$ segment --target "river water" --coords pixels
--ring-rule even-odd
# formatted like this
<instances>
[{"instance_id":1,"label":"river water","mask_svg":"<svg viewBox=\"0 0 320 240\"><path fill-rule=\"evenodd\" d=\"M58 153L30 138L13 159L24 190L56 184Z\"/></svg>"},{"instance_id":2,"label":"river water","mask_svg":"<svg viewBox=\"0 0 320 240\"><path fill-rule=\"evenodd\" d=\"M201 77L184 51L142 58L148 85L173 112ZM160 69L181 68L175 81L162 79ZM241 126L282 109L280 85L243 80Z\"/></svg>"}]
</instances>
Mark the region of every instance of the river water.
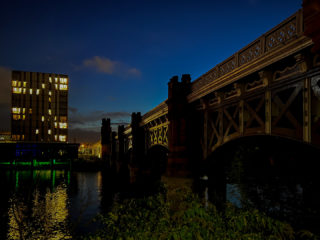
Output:
<instances>
[{"instance_id":1,"label":"river water","mask_svg":"<svg viewBox=\"0 0 320 240\"><path fill-rule=\"evenodd\" d=\"M115 178L106 172L98 171L87 172L63 170L1 170L0 175L1 192L0 197L0 239L68 239L93 233L101 226L98 221L92 222L98 214L107 212L116 198L118 198L119 186ZM205 198L217 204L216 196L221 197L223 201L228 201L241 208L244 203L250 203L253 207L263 211L269 215L292 223L302 229L306 228L317 232L320 226L319 193L318 189L319 183L318 178L307 179L305 175L300 180L276 175L274 182L271 178L266 182L257 177L251 179L244 182L232 180L234 174L230 170L229 172L217 181L213 181L210 175L208 183L204 184L201 191ZM255 167L255 172L259 171Z\"/></svg>"},{"instance_id":2,"label":"river water","mask_svg":"<svg viewBox=\"0 0 320 240\"><path fill-rule=\"evenodd\" d=\"M98 214L108 210L112 203L113 191L103 179L105 174L101 171L91 172L85 172L62 170L13 170L9 171L0 171L1 194L0 197L0 212L1 220L0 239L19 239L19 236L23 236L28 239L33 235L32 239L39 237L44 237L41 239L57 239L70 238L74 236L84 235L94 231L99 227L99 223L92 221Z\"/></svg>"}]
</instances>

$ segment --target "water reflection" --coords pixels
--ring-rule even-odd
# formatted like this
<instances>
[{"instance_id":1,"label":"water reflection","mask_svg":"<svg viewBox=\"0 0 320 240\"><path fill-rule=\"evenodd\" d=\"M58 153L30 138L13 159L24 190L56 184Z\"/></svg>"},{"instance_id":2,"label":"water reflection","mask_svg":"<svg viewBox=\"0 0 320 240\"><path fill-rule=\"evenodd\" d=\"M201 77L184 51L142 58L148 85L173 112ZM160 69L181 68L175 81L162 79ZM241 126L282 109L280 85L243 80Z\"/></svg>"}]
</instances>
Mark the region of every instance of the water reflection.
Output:
<instances>
[{"instance_id":1,"label":"water reflection","mask_svg":"<svg viewBox=\"0 0 320 240\"><path fill-rule=\"evenodd\" d=\"M209 198L219 207L223 207L226 201L233 203L237 207L258 209L272 217L288 222L299 229L305 228L320 234L320 193L319 189L320 183L320 177L317 169L319 150L287 140L275 138L253 138L247 140L228 145L209 158L208 163L209 187Z\"/></svg>"},{"instance_id":2,"label":"water reflection","mask_svg":"<svg viewBox=\"0 0 320 240\"><path fill-rule=\"evenodd\" d=\"M70 239L72 235L68 232L67 219L68 215L67 202L67 190L65 185L58 185L52 193L49 189L43 196L37 188L33 193L32 201L28 201L20 196L15 194L9 199L10 205L8 212L9 220L8 239Z\"/></svg>"},{"instance_id":3,"label":"water reflection","mask_svg":"<svg viewBox=\"0 0 320 240\"><path fill-rule=\"evenodd\" d=\"M111 202L111 200L101 196L103 185L103 174L100 172L72 172L65 170L27 170L23 171L0 171L1 194L0 197L0 239L69 239L77 235L82 235L93 231L100 225L91 221L97 214L101 212L101 200ZM105 188L104 192L108 191Z\"/></svg>"}]
</instances>

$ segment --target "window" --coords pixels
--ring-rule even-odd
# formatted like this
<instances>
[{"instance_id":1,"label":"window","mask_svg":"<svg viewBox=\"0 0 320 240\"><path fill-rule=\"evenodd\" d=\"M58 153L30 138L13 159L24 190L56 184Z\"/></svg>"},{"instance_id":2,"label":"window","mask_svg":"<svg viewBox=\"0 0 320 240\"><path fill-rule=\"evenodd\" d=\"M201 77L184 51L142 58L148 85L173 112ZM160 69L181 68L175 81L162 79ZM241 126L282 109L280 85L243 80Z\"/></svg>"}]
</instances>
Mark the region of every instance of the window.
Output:
<instances>
[{"instance_id":1,"label":"window","mask_svg":"<svg viewBox=\"0 0 320 240\"><path fill-rule=\"evenodd\" d=\"M45 118L46 117L42 116L41 121L44 122Z\"/></svg>"},{"instance_id":2,"label":"window","mask_svg":"<svg viewBox=\"0 0 320 240\"><path fill-rule=\"evenodd\" d=\"M57 122L54 122L55 129L56 128L57 128L58 125Z\"/></svg>"},{"instance_id":3,"label":"window","mask_svg":"<svg viewBox=\"0 0 320 240\"><path fill-rule=\"evenodd\" d=\"M48 114L51 115L52 113L51 109L48 109Z\"/></svg>"},{"instance_id":4,"label":"window","mask_svg":"<svg viewBox=\"0 0 320 240\"><path fill-rule=\"evenodd\" d=\"M49 82L52 83L52 77L49 77Z\"/></svg>"},{"instance_id":5,"label":"window","mask_svg":"<svg viewBox=\"0 0 320 240\"><path fill-rule=\"evenodd\" d=\"M21 110L20 108L14 107L12 109L12 113L19 114L20 114Z\"/></svg>"},{"instance_id":6,"label":"window","mask_svg":"<svg viewBox=\"0 0 320 240\"><path fill-rule=\"evenodd\" d=\"M25 115L23 114L22 116L22 120L25 120Z\"/></svg>"},{"instance_id":7,"label":"window","mask_svg":"<svg viewBox=\"0 0 320 240\"><path fill-rule=\"evenodd\" d=\"M65 129L66 127L67 129L67 123L64 123L60 122L59 124L59 128Z\"/></svg>"},{"instance_id":8,"label":"window","mask_svg":"<svg viewBox=\"0 0 320 240\"><path fill-rule=\"evenodd\" d=\"M68 86L64 84L60 84L59 89L62 90L68 90Z\"/></svg>"},{"instance_id":9,"label":"window","mask_svg":"<svg viewBox=\"0 0 320 240\"><path fill-rule=\"evenodd\" d=\"M35 132L37 134L39 134L39 129L36 129Z\"/></svg>"},{"instance_id":10,"label":"window","mask_svg":"<svg viewBox=\"0 0 320 240\"><path fill-rule=\"evenodd\" d=\"M22 90L22 88L18 88L14 87L13 89L13 93L20 94L21 94Z\"/></svg>"},{"instance_id":11,"label":"window","mask_svg":"<svg viewBox=\"0 0 320 240\"><path fill-rule=\"evenodd\" d=\"M32 114L32 108L29 108L29 114Z\"/></svg>"},{"instance_id":12,"label":"window","mask_svg":"<svg viewBox=\"0 0 320 240\"><path fill-rule=\"evenodd\" d=\"M55 84L55 89L58 90L58 84Z\"/></svg>"},{"instance_id":13,"label":"window","mask_svg":"<svg viewBox=\"0 0 320 240\"><path fill-rule=\"evenodd\" d=\"M40 89L37 89L36 91L36 95L39 95L40 93Z\"/></svg>"},{"instance_id":14,"label":"window","mask_svg":"<svg viewBox=\"0 0 320 240\"><path fill-rule=\"evenodd\" d=\"M23 94L26 94L26 88L23 88Z\"/></svg>"},{"instance_id":15,"label":"window","mask_svg":"<svg viewBox=\"0 0 320 240\"><path fill-rule=\"evenodd\" d=\"M15 87L17 86L17 81L15 80L12 81L12 86Z\"/></svg>"},{"instance_id":16,"label":"window","mask_svg":"<svg viewBox=\"0 0 320 240\"><path fill-rule=\"evenodd\" d=\"M50 91L48 93L50 97L52 94L52 92Z\"/></svg>"},{"instance_id":17,"label":"window","mask_svg":"<svg viewBox=\"0 0 320 240\"><path fill-rule=\"evenodd\" d=\"M51 129L48 129L48 134L51 135Z\"/></svg>"},{"instance_id":18,"label":"window","mask_svg":"<svg viewBox=\"0 0 320 240\"><path fill-rule=\"evenodd\" d=\"M54 137L55 141L57 141L58 137L56 134Z\"/></svg>"},{"instance_id":19,"label":"window","mask_svg":"<svg viewBox=\"0 0 320 240\"><path fill-rule=\"evenodd\" d=\"M33 89L29 89L29 92L31 96L32 94Z\"/></svg>"},{"instance_id":20,"label":"window","mask_svg":"<svg viewBox=\"0 0 320 240\"><path fill-rule=\"evenodd\" d=\"M26 87L27 82L23 82L23 87Z\"/></svg>"},{"instance_id":21,"label":"window","mask_svg":"<svg viewBox=\"0 0 320 240\"><path fill-rule=\"evenodd\" d=\"M18 114L13 114L13 120L19 120L20 119L20 115Z\"/></svg>"},{"instance_id":22,"label":"window","mask_svg":"<svg viewBox=\"0 0 320 240\"><path fill-rule=\"evenodd\" d=\"M45 85L46 84L42 83L42 89L45 89Z\"/></svg>"},{"instance_id":23,"label":"window","mask_svg":"<svg viewBox=\"0 0 320 240\"><path fill-rule=\"evenodd\" d=\"M55 83L59 82L58 81L58 78L56 76L55 78Z\"/></svg>"},{"instance_id":24,"label":"window","mask_svg":"<svg viewBox=\"0 0 320 240\"><path fill-rule=\"evenodd\" d=\"M59 135L59 141L65 142L66 140L66 136L64 135Z\"/></svg>"},{"instance_id":25,"label":"window","mask_svg":"<svg viewBox=\"0 0 320 240\"><path fill-rule=\"evenodd\" d=\"M23 108L22 113L25 114L25 110L27 109Z\"/></svg>"},{"instance_id":26,"label":"window","mask_svg":"<svg viewBox=\"0 0 320 240\"><path fill-rule=\"evenodd\" d=\"M63 122L67 122L67 117L65 116L60 116L60 121Z\"/></svg>"},{"instance_id":27,"label":"window","mask_svg":"<svg viewBox=\"0 0 320 240\"><path fill-rule=\"evenodd\" d=\"M60 83L65 84L67 84L67 78L60 78Z\"/></svg>"}]
</instances>

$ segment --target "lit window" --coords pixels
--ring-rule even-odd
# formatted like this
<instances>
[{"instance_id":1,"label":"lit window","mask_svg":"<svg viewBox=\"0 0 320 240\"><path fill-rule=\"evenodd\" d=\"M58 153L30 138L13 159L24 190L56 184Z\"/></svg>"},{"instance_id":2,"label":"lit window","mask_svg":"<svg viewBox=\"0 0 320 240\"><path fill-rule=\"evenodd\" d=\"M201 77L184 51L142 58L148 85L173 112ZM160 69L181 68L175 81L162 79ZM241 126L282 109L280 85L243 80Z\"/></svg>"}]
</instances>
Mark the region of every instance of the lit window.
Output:
<instances>
[{"instance_id":1,"label":"lit window","mask_svg":"<svg viewBox=\"0 0 320 240\"><path fill-rule=\"evenodd\" d=\"M51 102L51 97L49 97L49 102Z\"/></svg>"},{"instance_id":2,"label":"lit window","mask_svg":"<svg viewBox=\"0 0 320 240\"><path fill-rule=\"evenodd\" d=\"M60 116L60 121L63 122L67 122L67 117L65 116Z\"/></svg>"},{"instance_id":3,"label":"lit window","mask_svg":"<svg viewBox=\"0 0 320 240\"><path fill-rule=\"evenodd\" d=\"M52 83L52 77L49 77L49 82Z\"/></svg>"},{"instance_id":4,"label":"lit window","mask_svg":"<svg viewBox=\"0 0 320 240\"><path fill-rule=\"evenodd\" d=\"M67 78L60 78L60 83L67 84Z\"/></svg>"},{"instance_id":5,"label":"lit window","mask_svg":"<svg viewBox=\"0 0 320 240\"><path fill-rule=\"evenodd\" d=\"M23 94L26 94L26 88L23 88Z\"/></svg>"},{"instance_id":6,"label":"lit window","mask_svg":"<svg viewBox=\"0 0 320 240\"><path fill-rule=\"evenodd\" d=\"M15 87L17 86L17 81L13 80L12 82L12 86Z\"/></svg>"},{"instance_id":7,"label":"lit window","mask_svg":"<svg viewBox=\"0 0 320 240\"><path fill-rule=\"evenodd\" d=\"M64 123L60 122L59 124L59 128L63 128L63 129L67 128L67 123Z\"/></svg>"},{"instance_id":8,"label":"lit window","mask_svg":"<svg viewBox=\"0 0 320 240\"><path fill-rule=\"evenodd\" d=\"M57 141L58 137L56 134L54 137L55 141Z\"/></svg>"},{"instance_id":9,"label":"lit window","mask_svg":"<svg viewBox=\"0 0 320 240\"><path fill-rule=\"evenodd\" d=\"M26 87L27 82L23 82L23 87Z\"/></svg>"},{"instance_id":10,"label":"lit window","mask_svg":"<svg viewBox=\"0 0 320 240\"><path fill-rule=\"evenodd\" d=\"M38 134L39 134L39 129L36 129L35 133Z\"/></svg>"},{"instance_id":11,"label":"lit window","mask_svg":"<svg viewBox=\"0 0 320 240\"><path fill-rule=\"evenodd\" d=\"M55 84L55 89L58 90L58 84Z\"/></svg>"},{"instance_id":12,"label":"lit window","mask_svg":"<svg viewBox=\"0 0 320 240\"><path fill-rule=\"evenodd\" d=\"M42 89L44 89L45 88L45 84L43 83L42 85Z\"/></svg>"},{"instance_id":13,"label":"lit window","mask_svg":"<svg viewBox=\"0 0 320 240\"><path fill-rule=\"evenodd\" d=\"M25 114L25 110L27 109L23 108L22 113Z\"/></svg>"},{"instance_id":14,"label":"lit window","mask_svg":"<svg viewBox=\"0 0 320 240\"><path fill-rule=\"evenodd\" d=\"M54 118L55 122L57 120L57 116L55 116Z\"/></svg>"},{"instance_id":15,"label":"lit window","mask_svg":"<svg viewBox=\"0 0 320 240\"><path fill-rule=\"evenodd\" d=\"M64 135L59 135L59 141L65 142L66 140L66 136Z\"/></svg>"},{"instance_id":16,"label":"lit window","mask_svg":"<svg viewBox=\"0 0 320 240\"><path fill-rule=\"evenodd\" d=\"M48 129L48 134L51 135L51 129Z\"/></svg>"},{"instance_id":17,"label":"lit window","mask_svg":"<svg viewBox=\"0 0 320 240\"><path fill-rule=\"evenodd\" d=\"M15 107L13 108L12 109L12 113L19 114L20 114L21 110L20 108Z\"/></svg>"},{"instance_id":18,"label":"lit window","mask_svg":"<svg viewBox=\"0 0 320 240\"><path fill-rule=\"evenodd\" d=\"M22 88L18 88L14 87L13 89L13 93L21 94L22 90Z\"/></svg>"},{"instance_id":19,"label":"lit window","mask_svg":"<svg viewBox=\"0 0 320 240\"><path fill-rule=\"evenodd\" d=\"M26 135L22 135L21 138L21 140L24 140L25 136Z\"/></svg>"},{"instance_id":20,"label":"lit window","mask_svg":"<svg viewBox=\"0 0 320 240\"><path fill-rule=\"evenodd\" d=\"M48 109L48 114L51 115L52 113L51 109Z\"/></svg>"},{"instance_id":21,"label":"lit window","mask_svg":"<svg viewBox=\"0 0 320 240\"><path fill-rule=\"evenodd\" d=\"M20 119L20 115L18 114L13 114L13 120L19 120Z\"/></svg>"},{"instance_id":22,"label":"lit window","mask_svg":"<svg viewBox=\"0 0 320 240\"><path fill-rule=\"evenodd\" d=\"M56 76L55 78L55 83L59 82L58 81L58 78Z\"/></svg>"},{"instance_id":23,"label":"lit window","mask_svg":"<svg viewBox=\"0 0 320 240\"><path fill-rule=\"evenodd\" d=\"M54 122L55 129L56 128L57 128L58 125L57 122Z\"/></svg>"},{"instance_id":24,"label":"lit window","mask_svg":"<svg viewBox=\"0 0 320 240\"><path fill-rule=\"evenodd\" d=\"M29 89L29 93L32 94L33 89Z\"/></svg>"},{"instance_id":25,"label":"lit window","mask_svg":"<svg viewBox=\"0 0 320 240\"><path fill-rule=\"evenodd\" d=\"M40 89L37 89L36 91L36 95L39 95L40 93Z\"/></svg>"},{"instance_id":26,"label":"lit window","mask_svg":"<svg viewBox=\"0 0 320 240\"><path fill-rule=\"evenodd\" d=\"M50 97L52 94L52 92L50 91L48 93Z\"/></svg>"},{"instance_id":27,"label":"lit window","mask_svg":"<svg viewBox=\"0 0 320 240\"><path fill-rule=\"evenodd\" d=\"M41 121L44 122L45 118L46 117L42 116Z\"/></svg>"},{"instance_id":28,"label":"lit window","mask_svg":"<svg viewBox=\"0 0 320 240\"><path fill-rule=\"evenodd\" d=\"M29 114L32 114L32 108L29 109Z\"/></svg>"},{"instance_id":29,"label":"lit window","mask_svg":"<svg viewBox=\"0 0 320 240\"><path fill-rule=\"evenodd\" d=\"M23 115L22 118L22 120L25 120L25 115Z\"/></svg>"},{"instance_id":30,"label":"lit window","mask_svg":"<svg viewBox=\"0 0 320 240\"><path fill-rule=\"evenodd\" d=\"M18 81L18 87L21 87L21 81Z\"/></svg>"},{"instance_id":31,"label":"lit window","mask_svg":"<svg viewBox=\"0 0 320 240\"><path fill-rule=\"evenodd\" d=\"M68 88L68 86L64 84L60 84L59 89L62 90L67 90Z\"/></svg>"}]
</instances>

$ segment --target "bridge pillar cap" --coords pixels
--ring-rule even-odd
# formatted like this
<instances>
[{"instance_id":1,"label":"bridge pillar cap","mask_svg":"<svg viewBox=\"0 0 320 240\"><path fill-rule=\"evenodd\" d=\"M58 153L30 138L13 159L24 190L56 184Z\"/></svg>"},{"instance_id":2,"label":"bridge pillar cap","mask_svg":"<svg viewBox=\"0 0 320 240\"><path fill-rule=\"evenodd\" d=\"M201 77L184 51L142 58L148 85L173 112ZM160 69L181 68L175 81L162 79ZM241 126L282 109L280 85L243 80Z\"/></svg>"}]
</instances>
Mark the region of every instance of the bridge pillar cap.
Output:
<instances>
[{"instance_id":1,"label":"bridge pillar cap","mask_svg":"<svg viewBox=\"0 0 320 240\"><path fill-rule=\"evenodd\" d=\"M183 83L190 83L191 82L191 78L190 74L183 74L181 79Z\"/></svg>"},{"instance_id":2,"label":"bridge pillar cap","mask_svg":"<svg viewBox=\"0 0 320 240\"><path fill-rule=\"evenodd\" d=\"M170 79L170 83L178 83L178 78L179 80L178 76L174 76Z\"/></svg>"}]
</instances>

